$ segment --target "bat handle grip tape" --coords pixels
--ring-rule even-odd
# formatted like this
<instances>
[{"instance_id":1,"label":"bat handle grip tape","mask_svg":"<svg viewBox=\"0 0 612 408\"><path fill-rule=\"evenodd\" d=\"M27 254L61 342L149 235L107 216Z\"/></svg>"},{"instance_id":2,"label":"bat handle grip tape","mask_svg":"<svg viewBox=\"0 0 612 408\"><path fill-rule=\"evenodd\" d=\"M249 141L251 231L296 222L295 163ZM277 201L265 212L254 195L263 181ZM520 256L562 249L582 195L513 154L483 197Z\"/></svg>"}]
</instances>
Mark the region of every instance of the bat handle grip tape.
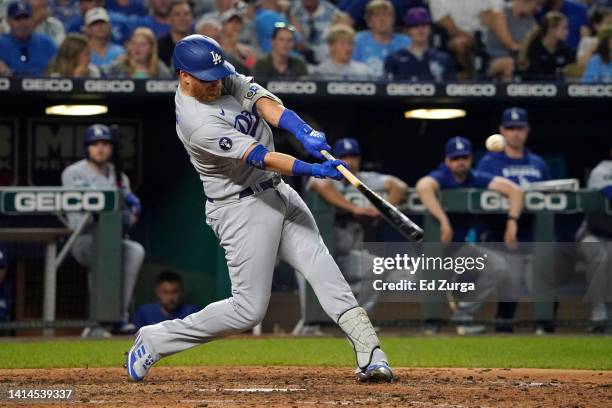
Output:
<instances>
[{"instance_id":1,"label":"bat handle grip tape","mask_svg":"<svg viewBox=\"0 0 612 408\"><path fill-rule=\"evenodd\" d=\"M353 186L358 187L361 183L357 177L353 175L350 171L340 164L337 168L337 169ZM331 161L336 160L334 159L336 158L327 151L323 150L319 152L324 156L324 158L327 160Z\"/></svg>"}]
</instances>

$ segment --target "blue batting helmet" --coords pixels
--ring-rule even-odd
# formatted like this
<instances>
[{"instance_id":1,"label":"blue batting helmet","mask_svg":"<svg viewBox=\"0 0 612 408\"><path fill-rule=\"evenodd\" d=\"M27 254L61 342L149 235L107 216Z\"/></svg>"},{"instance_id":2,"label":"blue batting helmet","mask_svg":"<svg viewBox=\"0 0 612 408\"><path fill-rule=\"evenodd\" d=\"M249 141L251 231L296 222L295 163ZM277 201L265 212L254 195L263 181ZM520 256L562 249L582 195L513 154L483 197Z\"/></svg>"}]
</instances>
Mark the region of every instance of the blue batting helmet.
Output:
<instances>
[{"instance_id":1,"label":"blue batting helmet","mask_svg":"<svg viewBox=\"0 0 612 408\"><path fill-rule=\"evenodd\" d=\"M197 34L193 34L177 42L173 52L173 63L176 71L184 71L203 81L212 81L220 79L235 73L234 67L229 63L225 61L223 50L219 44L212 38Z\"/></svg>"},{"instance_id":2,"label":"blue batting helmet","mask_svg":"<svg viewBox=\"0 0 612 408\"><path fill-rule=\"evenodd\" d=\"M113 144L113 139L111 131L109 127L105 125L101 124L93 124L86 129L83 140L84 151L87 158L88 153L87 147L92 143L98 141L106 141Z\"/></svg>"}]
</instances>

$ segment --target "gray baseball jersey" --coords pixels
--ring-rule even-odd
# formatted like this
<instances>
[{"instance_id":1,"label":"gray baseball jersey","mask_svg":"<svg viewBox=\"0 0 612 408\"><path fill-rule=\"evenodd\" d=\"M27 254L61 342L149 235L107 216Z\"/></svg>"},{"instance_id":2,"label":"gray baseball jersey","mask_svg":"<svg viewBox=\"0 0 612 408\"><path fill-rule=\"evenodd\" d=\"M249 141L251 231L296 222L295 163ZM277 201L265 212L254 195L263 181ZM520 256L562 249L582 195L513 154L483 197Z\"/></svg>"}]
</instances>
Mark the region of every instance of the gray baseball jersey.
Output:
<instances>
[{"instance_id":1,"label":"gray baseball jersey","mask_svg":"<svg viewBox=\"0 0 612 408\"><path fill-rule=\"evenodd\" d=\"M223 83L224 92L220 98L209 104L203 104L177 89L175 98L176 110L176 128L178 136L184 145L201 180L207 197L217 200L235 195L248 187L271 178L271 173L253 167L244 163L240 160L248 148L255 143L260 143L270 151L274 151L272 132L268 124L252 111L253 101L263 94L280 102L276 97L251 83L251 79L241 75L227 77Z\"/></svg>"},{"instance_id":2,"label":"gray baseball jersey","mask_svg":"<svg viewBox=\"0 0 612 408\"><path fill-rule=\"evenodd\" d=\"M206 202L206 221L218 238L225 252L231 284L232 297L208 305L203 310L186 317L143 327L140 332L142 340L155 359L187 349L199 344L251 328L263 320L270 298L273 273L278 256L301 273L312 286L322 306L332 320L337 322L342 314L358 305L350 288L323 242L313 217L306 205L296 192L277 177L273 187L262 190L256 188L255 184L272 179L274 173L257 169L242 163L241 158L252 143L262 143L269 151L274 149L271 128L256 115L254 105L260 97L279 99L241 74L224 78L224 94L213 103L203 104L177 90L176 97L177 133L203 183L206 195L214 200ZM241 198L237 194L248 187L257 192Z\"/></svg>"},{"instance_id":3,"label":"gray baseball jersey","mask_svg":"<svg viewBox=\"0 0 612 408\"><path fill-rule=\"evenodd\" d=\"M597 165L592 171L588 180L587 187L592 189L603 190L604 188L612 186L612 160L604 160ZM597 235L601 235L612 239L612 216L604 214L599 214L593 213L586 216L588 226L588 230Z\"/></svg>"}]
</instances>

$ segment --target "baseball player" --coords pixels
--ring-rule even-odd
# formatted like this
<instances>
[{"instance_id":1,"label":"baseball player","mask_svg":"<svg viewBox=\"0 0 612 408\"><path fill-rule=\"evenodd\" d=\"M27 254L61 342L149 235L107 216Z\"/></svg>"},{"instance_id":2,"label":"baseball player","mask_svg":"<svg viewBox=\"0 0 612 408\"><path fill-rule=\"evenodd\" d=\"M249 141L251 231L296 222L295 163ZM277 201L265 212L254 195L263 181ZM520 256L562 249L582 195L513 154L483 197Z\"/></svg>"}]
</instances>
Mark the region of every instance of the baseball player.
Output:
<instances>
[{"instance_id":1,"label":"baseball player","mask_svg":"<svg viewBox=\"0 0 612 408\"><path fill-rule=\"evenodd\" d=\"M275 152L270 125L277 126L292 133L314 157L322 160L321 150L330 150L324 134L314 130L294 112L285 108L277 97L248 78L239 74L224 59L224 53L216 41L201 35L191 35L178 42L173 52L174 67L178 73L179 85L175 95L177 133L202 181L206 198L206 221L218 238L225 251L231 283L232 297L208 305L201 311L186 317L141 328L132 347L125 358L128 377L137 381L143 379L153 364L161 358L212 340L252 328L263 319L270 299L273 270L277 255L303 274L313 288L326 313L338 324L353 345L357 362L356 377L362 381L392 381L393 375L376 334L364 309L359 306L348 285L323 242L311 213L297 193L280 179L280 174L341 179L336 167L344 163L338 160L312 164L298 160L291 156Z\"/></svg>"},{"instance_id":2,"label":"baseball player","mask_svg":"<svg viewBox=\"0 0 612 408\"><path fill-rule=\"evenodd\" d=\"M440 239L441 243L458 242L465 242L470 229L476 224L475 217L465 214L447 215L436 196L437 191L442 189L473 188L484 188L497 191L508 197L509 205L504 241L511 245L517 241L517 221L522 211L523 203L523 193L519 186L507 179L472 169L472 150L470 141L462 137L453 137L446 143L444 163L417 182L416 189L423 204L430 214L440 222ZM460 323L457 327L458 334L475 334L484 332L484 326L471 324L477 311L483 302L497 287L500 281L507 273L508 267L503 257L495 252L487 251L487 267L477 274L476 281L476 293L468 300L464 300L459 297L452 319ZM456 249L454 256L461 257L474 257L481 256L482 250L475 245L465 244Z\"/></svg>"},{"instance_id":3,"label":"baseball player","mask_svg":"<svg viewBox=\"0 0 612 408\"><path fill-rule=\"evenodd\" d=\"M530 131L527 110L517 107L512 107L503 111L499 131L505 137L506 143L504 151L498 153L490 152L481 158L477 166L477 170L506 178L524 187L528 186L532 182L550 180L549 168L542 158L526 148L526 142ZM507 298L512 298L521 292L521 287L525 286L521 281L528 275L533 268L533 260L531 256L513 252L509 252L506 257L515 273L507 275L507 280L503 285L506 289ZM496 330L500 332L513 332L513 327L512 323L517 306L517 302L499 302L497 316L498 323ZM500 220L499 217L489 216L487 223L487 229L485 240L492 242L502 242L505 220ZM532 229L532 218L528 215L518 221L519 227L518 241L523 242L533 242Z\"/></svg>"},{"instance_id":4,"label":"baseball player","mask_svg":"<svg viewBox=\"0 0 612 408\"><path fill-rule=\"evenodd\" d=\"M367 278L377 276L372 273L374 255L363 248L365 233L364 225L380 222L381 214L370 203L361 192L346 180L334 180L311 178L305 187L319 194L325 201L337 208L334 229L336 248L336 260L346 279L357 294L358 303L368 312L374 307L380 291L374 291L372 285ZM334 144L333 151L334 156L346 162L351 172L377 193L386 198L394 206L404 199L407 191L407 184L395 177L374 172L360 171L361 157L361 150L358 140L351 138L340 139Z\"/></svg>"},{"instance_id":5,"label":"baseball player","mask_svg":"<svg viewBox=\"0 0 612 408\"><path fill-rule=\"evenodd\" d=\"M588 289L587 296L591 303L591 325L588 330L595 333L612 333L612 216L607 214L588 214L585 219L577 234L577 238L580 243L578 247L587 264L587 271ZM608 200L612 200L612 160L602 160L592 171L587 182L587 188L599 190Z\"/></svg>"},{"instance_id":6,"label":"baseball player","mask_svg":"<svg viewBox=\"0 0 612 408\"><path fill-rule=\"evenodd\" d=\"M119 188L119 193L123 195L125 206L123 217L124 229L129 229L136 223L141 210L140 199L131 191L128 177L123 172L118 180L115 167L111 161L113 150L113 140L110 128L102 124L94 124L87 128L84 135L84 150L85 158L67 167L62 174L62 183L65 187L98 189L107 188ZM128 323L128 310L137 278L145 256L144 248L139 243L123 237L122 244L122 272L123 276L122 289L122 320L118 328L121 333L134 332L134 326ZM96 226L94 222L86 228L83 234L76 239L72 249L72 254L81 265L91 267L93 259L93 234ZM70 229L76 229L85 215L81 213L69 213L68 218Z\"/></svg>"}]
</instances>

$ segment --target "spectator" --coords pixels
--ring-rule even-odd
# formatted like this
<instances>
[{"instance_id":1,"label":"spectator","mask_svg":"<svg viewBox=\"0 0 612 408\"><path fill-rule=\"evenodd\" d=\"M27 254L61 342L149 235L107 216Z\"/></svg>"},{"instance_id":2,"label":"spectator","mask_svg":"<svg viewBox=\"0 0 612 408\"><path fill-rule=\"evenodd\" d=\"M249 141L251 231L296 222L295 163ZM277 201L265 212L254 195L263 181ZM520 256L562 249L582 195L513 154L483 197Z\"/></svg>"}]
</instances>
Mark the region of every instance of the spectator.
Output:
<instances>
[{"instance_id":1,"label":"spectator","mask_svg":"<svg viewBox=\"0 0 612 408\"><path fill-rule=\"evenodd\" d=\"M127 231L137 223L141 210L140 199L131 191L129 179L124 173L119 173L111 162L114 146L114 141L109 127L101 124L94 124L86 129L84 137L85 158L65 168L62 174L62 185L65 187L83 189L118 189L123 196L125 205L123 212L123 220L124 230ZM123 237L121 245L122 265L122 283L121 304L122 322L120 322L119 331L127 334L134 331L134 327L128 321L128 311L136 281L145 256L144 247L135 241ZM72 249L73 256L81 265L90 268L93 262L93 238L97 225L94 221L85 227L84 231L74 242ZM85 213L69 213L68 218L70 229L74 230L84 221ZM118 294L107 294L112 297Z\"/></svg>"},{"instance_id":2,"label":"spectator","mask_svg":"<svg viewBox=\"0 0 612 408\"><path fill-rule=\"evenodd\" d=\"M253 72L256 77L265 78L277 78L281 77L288 78L299 78L307 75L307 67L304 61L291 55L294 45L294 39L295 27L284 25L276 27L272 35L272 49L271 53L264 57L259 59L255 65Z\"/></svg>"},{"instance_id":3,"label":"spectator","mask_svg":"<svg viewBox=\"0 0 612 408\"><path fill-rule=\"evenodd\" d=\"M579 44L576 57L579 65L585 67L589 59L595 52L599 44L598 37L597 37L600 30L604 27L612 24L612 9L604 8L595 8L590 14L590 34L582 37Z\"/></svg>"},{"instance_id":4,"label":"spectator","mask_svg":"<svg viewBox=\"0 0 612 408\"><path fill-rule=\"evenodd\" d=\"M135 310L132 321L137 330L144 326L156 324L166 320L183 319L189 315L197 312L202 308L189 304L183 304L181 300L183 285L181 277L177 273L170 271L163 271L156 277L155 294L158 301L140 306Z\"/></svg>"},{"instance_id":5,"label":"spectator","mask_svg":"<svg viewBox=\"0 0 612 408\"><path fill-rule=\"evenodd\" d=\"M340 24L331 27L329 35L327 40L329 48L329 58L313 68L313 74L329 78L344 79L352 79L365 78L369 76L369 70L367 65L352 60L355 32L350 26Z\"/></svg>"},{"instance_id":6,"label":"spectator","mask_svg":"<svg viewBox=\"0 0 612 408\"><path fill-rule=\"evenodd\" d=\"M340 11L337 7L327 0L300 0L299 4L294 7L293 14L298 24L302 29L305 41L309 48L313 50L315 59L318 63L328 58L328 49L324 33L329 30L336 13Z\"/></svg>"},{"instance_id":7,"label":"spectator","mask_svg":"<svg viewBox=\"0 0 612 408\"><path fill-rule=\"evenodd\" d=\"M53 16L50 8L48 5L46 0L28 0L28 1L32 8L32 22L35 27L35 32L45 34L51 37L55 43L55 44L59 46L65 38L65 30L62 22Z\"/></svg>"},{"instance_id":8,"label":"spectator","mask_svg":"<svg viewBox=\"0 0 612 408\"><path fill-rule=\"evenodd\" d=\"M488 71L489 75L495 78L500 78L505 81L512 81L515 68L515 56L519 49L522 42L537 23L534 16L538 5L536 0L513 0L505 5L502 11L503 27L496 32L488 32L485 42L486 51L490 59Z\"/></svg>"},{"instance_id":9,"label":"spectator","mask_svg":"<svg viewBox=\"0 0 612 408\"><path fill-rule=\"evenodd\" d=\"M146 79L150 78L167 79L171 79L173 76L171 71L163 62L159 60L157 52L157 42L154 34L151 29L144 27L140 27L133 32L132 37L126 45L127 49L125 56L114 63L108 68L108 76L114 78L129 78Z\"/></svg>"},{"instance_id":10,"label":"spectator","mask_svg":"<svg viewBox=\"0 0 612 408\"><path fill-rule=\"evenodd\" d=\"M125 50L123 46L118 45L111 42L111 32L110 17L105 9L98 7L89 10L85 17L85 22L86 26L85 31L89 39L89 43L91 50L91 62L101 70L105 69L125 54Z\"/></svg>"},{"instance_id":11,"label":"spectator","mask_svg":"<svg viewBox=\"0 0 612 408\"><path fill-rule=\"evenodd\" d=\"M31 6L23 0L19 0L10 3L7 8L8 23L11 31L0 36L0 75L33 76L42 75L58 49L50 36L33 32L32 11Z\"/></svg>"},{"instance_id":12,"label":"spectator","mask_svg":"<svg viewBox=\"0 0 612 408\"><path fill-rule=\"evenodd\" d=\"M237 0L214 0L215 9L202 15L201 19L220 20L222 14L229 10L236 9Z\"/></svg>"},{"instance_id":13,"label":"spectator","mask_svg":"<svg viewBox=\"0 0 612 408\"><path fill-rule=\"evenodd\" d=\"M431 20L426 8L414 8L409 10L404 19L406 31L411 40L410 48L394 52L386 59L384 68L386 76L391 79L438 81L455 79L455 68L452 60L448 54L429 47L429 42L431 34Z\"/></svg>"},{"instance_id":14,"label":"spectator","mask_svg":"<svg viewBox=\"0 0 612 408\"><path fill-rule=\"evenodd\" d=\"M147 8L142 0L105 0L105 8L110 11L123 14L127 16L130 15L134 15L145 16L148 12Z\"/></svg>"},{"instance_id":15,"label":"spectator","mask_svg":"<svg viewBox=\"0 0 612 408\"><path fill-rule=\"evenodd\" d=\"M508 219L504 235L504 242L511 245L517 242L517 223L523 208L523 192L518 185L504 178L476 170L472 170L472 153L470 141L462 137L454 137L447 142L445 149L446 156L444 163L417 182L416 189L424 206L431 215L437 219L440 225L440 242L445 243L455 242L459 243L467 240L468 231L477 224L473 215L461 214L447 215L436 196L438 190L464 188L484 188L500 192L509 199ZM483 301L495 290L499 283L509 272L504 257L492 251L487 251L487 266L478 274L476 285L478 289L471 297L460 297L451 319L460 323L457 328L458 334L474 334L484 332L484 326L470 324ZM448 247L453 257L472 257L483 256L482 248L473 244Z\"/></svg>"},{"instance_id":16,"label":"spectator","mask_svg":"<svg viewBox=\"0 0 612 408\"><path fill-rule=\"evenodd\" d=\"M599 44L594 55L588 61L582 80L583 83L603 82L612 83L612 24L602 29L598 34Z\"/></svg>"},{"instance_id":17,"label":"spectator","mask_svg":"<svg viewBox=\"0 0 612 408\"><path fill-rule=\"evenodd\" d=\"M52 15L62 22L65 28L67 23L75 16L79 15L79 0L49 0L49 6L52 11Z\"/></svg>"},{"instance_id":18,"label":"spectator","mask_svg":"<svg viewBox=\"0 0 612 408\"><path fill-rule=\"evenodd\" d=\"M463 69L459 76L464 79L471 78L474 73L473 49L478 45L479 37L485 32L489 26L496 28L495 21L499 21L502 3L500 0L463 0L459 1L437 0L430 0L429 4L434 22L441 26L449 36L448 48Z\"/></svg>"},{"instance_id":19,"label":"spectator","mask_svg":"<svg viewBox=\"0 0 612 408\"><path fill-rule=\"evenodd\" d=\"M561 13L567 18L568 24L568 31L567 42L569 46L575 50L578 46L581 37L587 33L588 29L588 14L586 6L574 0L545 0L543 6L537 16L540 21L551 11L555 11Z\"/></svg>"},{"instance_id":20,"label":"spectator","mask_svg":"<svg viewBox=\"0 0 612 408\"><path fill-rule=\"evenodd\" d=\"M152 30L157 38L161 38L163 36L168 34L170 30L169 17L169 12L172 0L151 0L149 1L151 12L145 16L132 16L128 18L128 24L131 28L133 30L139 27L146 27Z\"/></svg>"},{"instance_id":21,"label":"spectator","mask_svg":"<svg viewBox=\"0 0 612 408\"><path fill-rule=\"evenodd\" d=\"M357 33L355 39L355 46L353 54L353 60L367 64L370 70L370 74L375 77L381 78L384 73L384 62L388 55L396 51L410 47L410 38L404 34L394 33L395 11L391 2L387 0L371 0L366 7L366 19L369 30L362 31Z\"/></svg>"},{"instance_id":22,"label":"spectator","mask_svg":"<svg viewBox=\"0 0 612 408\"><path fill-rule=\"evenodd\" d=\"M101 75L100 69L91 63L90 56L91 54L87 38L81 34L70 33L61 44L56 55L50 64L47 71L50 77L54 77L99 78Z\"/></svg>"},{"instance_id":23,"label":"spectator","mask_svg":"<svg viewBox=\"0 0 612 408\"><path fill-rule=\"evenodd\" d=\"M213 38L214 40L220 43L222 36L221 38L222 25L218 21L209 19L201 18L196 25L196 33L204 35ZM229 55L224 55L225 59L234 66L237 71L244 74L251 72L248 68L242 64L242 62L233 56L228 54Z\"/></svg>"},{"instance_id":24,"label":"spectator","mask_svg":"<svg viewBox=\"0 0 612 408\"><path fill-rule=\"evenodd\" d=\"M371 0L342 0L337 3L339 8L348 14L356 27L362 27L366 25L367 6ZM402 18L410 8L419 7L426 7L426 0L391 0L394 7L396 20L394 25L399 26L402 24Z\"/></svg>"},{"instance_id":25,"label":"spectator","mask_svg":"<svg viewBox=\"0 0 612 408\"><path fill-rule=\"evenodd\" d=\"M530 132L527 110L516 107L506 109L502 114L499 131L505 138L506 144L504 151L497 153L487 153L479 162L477 166L478 170L509 179L522 187L527 188L531 182L545 181L550 179L550 171L543 159L526 148L526 143ZM517 253L507 253L505 257L515 273L508 276L504 283L508 293L517 294L521 289L521 281L530 274L533 264L532 258L528 255ZM496 331L503 332L512 332L517 302L498 302L497 323ZM490 216L487 221L488 229L484 239L491 242L498 242L502 240L507 220L500 217ZM522 242L533 242L533 218L527 215L518 221L519 229L518 240Z\"/></svg>"},{"instance_id":26,"label":"spectator","mask_svg":"<svg viewBox=\"0 0 612 408\"><path fill-rule=\"evenodd\" d=\"M591 303L591 326L588 330L594 333L612 334L612 215L604 213L589 213L586 217L577 234L579 252L586 262L587 282L587 297ZM588 179L587 188L599 190L608 200L612 201L612 144L608 160L603 160L592 170Z\"/></svg>"},{"instance_id":27,"label":"spectator","mask_svg":"<svg viewBox=\"0 0 612 408\"><path fill-rule=\"evenodd\" d=\"M9 321L11 317L12 305L12 293L10 281L8 280L7 273L7 263L3 253L0 250L0 322ZM2 334L2 330L0 330L0 334Z\"/></svg>"},{"instance_id":28,"label":"spectator","mask_svg":"<svg viewBox=\"0 0 612 408\"><path fill-rule=\"evenodd\" d=\"M239 42L241 33L243 28L243 17L237 10L230 10L223 13L220 18L222 26L220 46L221 45L225 55L230 55L240 62L244 66L249 70L253 68L257 59L255 52L252 48Z\"/></svg>"},{"instance_id":29,"label":"spectator","mask_svg":"<svg viewBox=\"0 0 612 408\"><path fill-rule=\"evenodd\" d=\"M518 66L523 71L525 80L560 80L564 78L563 68L569 64L575 62L575 51L565 42L568 32L567 18L563 14L553 11L545 15L539 25L530 32L523 44L518 56Z\"/></svg>"},{"instance_id":30,"label":"spectator","mask_svg":"<svg viewBox=\"0 0 612 408\"><path fill-rule=\"evenodd\" d=\"M79 6L80 14L74 16L65 24L66 32L83 33L86 31L87 25L85 21L85 17L88 11L94 8L104 8L104 0L79 0ZM130 32L126 16L120 13L106 11L109 18L111 37L111 41L116 44L121 45L129 38Z\"/></svg>"},{"instance_id":31,"label":"spectator","mask_svg":"<svg viewBox=\"0 0 612 408\"><path fill-rule=\"evenodd\" d=\"M257 36L260 49L262 53L269 53L271 50L271 42L272 34L276 24L279 23L289 24L289 22L285 16L281 12L283 9L280 4L280 0L261 0L260 5L256 12L253 22Z\"/></svg>"},{"instance_id":32,"label":"spectator","mask_svg":"<svg viewBox=\"0 0 612 408\"><path fill-rule=\"evenodd\" d=\"M174 0L170 7L168 20L170 24L170 32L158 39L158 53L160 60L164 62L168 67L172 67L172 55L176 42L185 37L193 33L192 29L193 19L190 5L187 0Z\"/></svg>"},{"instance_id":33,"label":"spectator","mask_svg":"<svg viewBox=\"0 0 612 408\"><path fill-rule=\"evenodd\" d=\"M348 181L326 180L310 178L306 188L316 193L324 200L335 208L334 234L336 245L334 256L340 269L356 295L359 304L369 313L374 307L380 293L372 289L372 281L376 275L372 272L374 255L364 249L364 242L370 241L367 237L367 229L378 223L382 217L379 211L352 185ZM394 176L373 172L361 170L361 150L358 140L350 138L342 138L335 142L333 149L333 155L337 158L346 162L350 171L378 194L386 198L391 204L396 205L405 199L407 191L407 185L402 181ZM385 279L382 275L375 279ZM300 283L304 284L304 279L300 278Z\"/></svg>"}]
</instances>

